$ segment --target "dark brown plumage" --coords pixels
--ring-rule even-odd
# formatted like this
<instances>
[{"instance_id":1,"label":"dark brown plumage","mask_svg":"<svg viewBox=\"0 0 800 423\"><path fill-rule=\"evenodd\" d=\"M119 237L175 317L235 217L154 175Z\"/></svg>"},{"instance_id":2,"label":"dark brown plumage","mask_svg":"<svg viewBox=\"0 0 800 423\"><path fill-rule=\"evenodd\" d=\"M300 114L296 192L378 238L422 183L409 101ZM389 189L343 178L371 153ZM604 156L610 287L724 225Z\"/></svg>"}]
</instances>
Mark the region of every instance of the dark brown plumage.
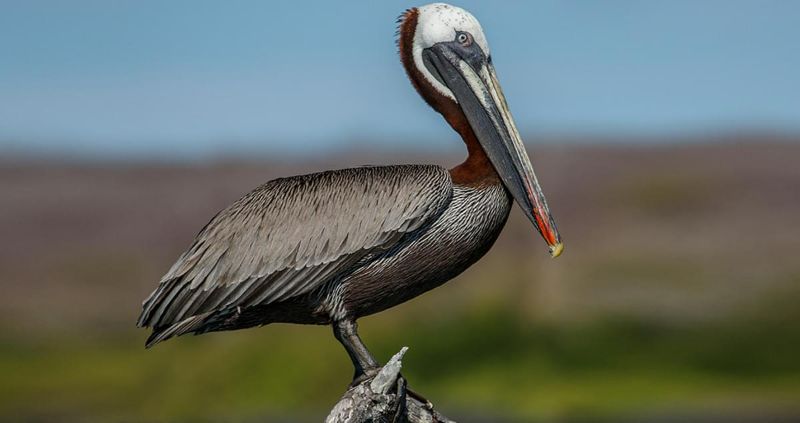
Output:
<instances>
[{"instance_id":1,"label":"dark brown plumage","mask_svg":"<svg viewBox=\"0 0 800 423\"><path fill-rule=\"evenodd\" d=\"M145 302L138 324L155 329L147 345L184 333L236 328L279 321L298 323L331 323L330 306L321 303L326 285L351 273L369 257L390 249L409 234L413 234L443 212L452 198L452 185L447 171L437 166L411 165L407 166L365 167L325 172L270 181L246 195L213 218L163 278L159 286ZM280 313L264 313L264 319L251 317L253 306L262 309L269 304L294 305Z\"/></svg>"},{"instance_id":2,"label":"dark brown plumage","mask_svg":"<svg viewBox=\"0 0 800 423\"><path fill-rule=\"evenodd\" d=\"M467 148L468 154L467 158L464 162L450 170L451 176L455 183L465 185L494 184L499 183L498 175L477 139L474 131L471 127L459 105L430 86L420 69L414 65L413 52L413 42L419 15L419 9L412 8L403 13L399 19L398 34L398 50L401 61L409 79L416 90L429 106L440 113L450 125L462 138Z\"/></svg>"}]
</instances>

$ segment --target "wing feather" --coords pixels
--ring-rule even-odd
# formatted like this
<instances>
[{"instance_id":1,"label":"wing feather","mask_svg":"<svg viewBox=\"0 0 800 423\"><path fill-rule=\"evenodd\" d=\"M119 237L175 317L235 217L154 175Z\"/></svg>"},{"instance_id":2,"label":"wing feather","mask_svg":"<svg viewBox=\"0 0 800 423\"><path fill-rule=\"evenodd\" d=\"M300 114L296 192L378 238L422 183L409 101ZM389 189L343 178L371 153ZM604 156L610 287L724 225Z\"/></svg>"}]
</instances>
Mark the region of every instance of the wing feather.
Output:
<instances>
[{"instance_id":1,"label":"wing feather","mask_svg":"<svg viewBox=\"0 0 800 423\"><path fill-rule=\"evenodd\" d=\"M138 324L174 334L190 329L197 330L200 324L197 316L211 316L214 312L281 301L313 291L341 272L355 266L361 258L377 249L388 249L405 234L419 228L443 211L452 196L452 183L446 169L430 165L407 165L346 169L272 180L255 189L215 216L199 233L189 248L165 274L156 290L145 300ZM153 335L160 340L166 337Z\"/></svg>"}]
</instances>

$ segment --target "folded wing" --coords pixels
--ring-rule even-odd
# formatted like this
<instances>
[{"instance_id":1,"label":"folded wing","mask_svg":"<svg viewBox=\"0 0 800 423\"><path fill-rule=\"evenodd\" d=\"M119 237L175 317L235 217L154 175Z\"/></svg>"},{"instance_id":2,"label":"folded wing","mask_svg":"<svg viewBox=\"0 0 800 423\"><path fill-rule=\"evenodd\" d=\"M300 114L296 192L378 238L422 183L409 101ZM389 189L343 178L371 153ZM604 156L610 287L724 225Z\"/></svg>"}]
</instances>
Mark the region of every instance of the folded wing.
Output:
<instances>
[{"instance_id":1,"label":"folded wing","mask_svg":"<svg viewBox=\"0 0 800 423\"><path fill-rule=\"evenodd\" d=\"M311 292L338 275L351 270L367 254L388 249L406 234L415 231L433 219L446 208L452 194L452 183L446 170L438 166L410 165L353 168L273 180L255 189L215 216L199 233L188 250L182 255L162 279L158 287L144 302L138 325L154 328L148 346L172 336L199 330L198 325L209 316L229 310L273 303Z\"/></svg>"}]
</instances>

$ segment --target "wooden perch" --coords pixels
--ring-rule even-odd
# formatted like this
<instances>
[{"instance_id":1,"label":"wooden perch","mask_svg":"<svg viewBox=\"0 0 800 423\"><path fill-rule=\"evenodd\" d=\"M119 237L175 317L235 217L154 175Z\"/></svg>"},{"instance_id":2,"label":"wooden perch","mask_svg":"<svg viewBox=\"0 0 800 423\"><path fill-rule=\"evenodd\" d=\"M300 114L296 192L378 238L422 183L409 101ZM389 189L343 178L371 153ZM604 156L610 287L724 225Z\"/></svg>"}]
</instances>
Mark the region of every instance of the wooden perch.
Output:
<instances>
[{"instance_id":1,"label":"wooden perch","mask_svg":"<svg viewBox=\"0 0 800 423\"><path fill-rule=\"evenodd\" d=\"M429 402L421 400L414 395L409 393L405 380L400 374L402 359L408 348L404 347L387 362L376 375L350 387L331 411L324 423L365 423L369 422L415 423L456 423L435 411Z\"/></svg>"}]
</instances>

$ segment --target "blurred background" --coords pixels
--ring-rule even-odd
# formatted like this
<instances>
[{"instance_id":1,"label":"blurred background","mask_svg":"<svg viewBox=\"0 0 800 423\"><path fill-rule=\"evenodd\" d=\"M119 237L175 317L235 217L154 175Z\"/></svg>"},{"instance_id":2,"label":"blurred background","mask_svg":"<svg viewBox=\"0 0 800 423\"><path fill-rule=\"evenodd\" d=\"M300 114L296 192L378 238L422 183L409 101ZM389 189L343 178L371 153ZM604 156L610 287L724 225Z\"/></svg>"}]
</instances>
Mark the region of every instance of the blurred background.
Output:
<instances>
[{"instance_id":1,"label":"blurred background","mask_svg":"<svg viewBox=\"0 0 800 423\"><path fill-rule=\"evenodd\" d=\"M455 280L415 300L360 322L363 338L381 360L409 345L404 371L412 386L457 421L560 422L731 422L800 421L800 225L800 2L725 0L654 2L622 1L555 1L459 2L479 18L491 44L495 66L565 241L565 255L552 261L536 231L515 208L503 234L485 258ZM0 420L49 422L320 421L351 380L351 364L327 327L274 325L259 329L176 339L145 352L146 331L133 328L142 302L201 227L219 210L262 182L276 177L347 166L418 162L455 166L466 154L456 134L416 96L400 66L394 42L395 18L413 2L71 1L3 1L0 7L0 352Z\"/></svg>"}]
</instances>

